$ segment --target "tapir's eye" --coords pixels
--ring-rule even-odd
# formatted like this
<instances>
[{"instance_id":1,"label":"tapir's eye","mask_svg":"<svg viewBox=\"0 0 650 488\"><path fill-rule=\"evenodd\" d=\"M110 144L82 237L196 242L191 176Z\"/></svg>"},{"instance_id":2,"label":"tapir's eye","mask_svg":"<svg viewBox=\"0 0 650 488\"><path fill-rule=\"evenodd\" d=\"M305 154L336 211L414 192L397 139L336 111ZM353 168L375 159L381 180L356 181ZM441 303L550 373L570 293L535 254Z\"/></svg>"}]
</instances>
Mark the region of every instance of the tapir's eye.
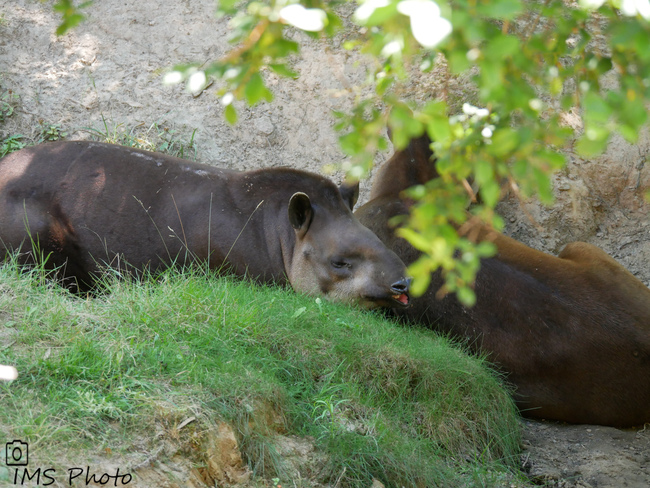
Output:
<instances>
[{"instance_id":1,"label":"tapir's eye","mask_svg":"<svg viewBox=\"0 0 650 488\"><path fill-rule=\"evenodd\" d=\"M340 259L336 258L338 259L334 259L331 261L332 267L333 267L337 269L342 269L351 268L351 263L343 259Z\"/></svg>"}]
</instances>

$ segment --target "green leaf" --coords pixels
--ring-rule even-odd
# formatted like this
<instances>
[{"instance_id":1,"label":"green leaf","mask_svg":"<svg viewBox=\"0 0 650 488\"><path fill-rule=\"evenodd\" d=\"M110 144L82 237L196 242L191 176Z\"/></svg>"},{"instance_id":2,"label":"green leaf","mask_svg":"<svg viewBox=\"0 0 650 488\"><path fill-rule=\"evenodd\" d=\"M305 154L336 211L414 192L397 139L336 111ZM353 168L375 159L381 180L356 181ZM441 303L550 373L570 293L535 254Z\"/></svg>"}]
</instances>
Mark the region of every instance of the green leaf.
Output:
<instances>
[{"instance_id":1,"label":"green leaf","mask_svg":"<svg viewBox=\"0 0 650 488\"><path fill-rule=\"evenodd\" d=\"M469 287L463 286L456 291L458 299L462 304L468 307L472 307L476 302L476 296L473 290Z\"/></svg>"},{"instance_id":2,"label":"green leaf","mask_svg":"<svg viewBox=\"0 0 650 488\"><path fill-rule=\"evenodd\" d=\"M491 208L494 208L500 199L501 191L499 184L493 180L489 180L483 184L480 189L479 192L485 204Z\"/></svg>"},{"instance_id":3,"label":"green leaf","mask_svg":"<svg viewBox=\"0 0 650 488\"><path fill-rule=\"evenodd\" d=\"M582 156L586 157L590 157L597 156L603 153L607 146L608 139L590 139L584 134L578 141L576 145L576 149L578 153Z\"/></svg>"},{"instance_id":4,"label":"green leaf","mask_svg":"<svg viewBox=\"0 0 650 488\"><path fill-rule=\"evenodd\" d=\"M391 76L385 76L378 81L376 85L376 92L379 96L383 96L393 84L395 79Z\"/></svg>"},{"instance_id":5,"label":"green leaf","mask_svg":"<svg viewBox=\"0 0 650 488\"><path fill-rule=\"evenodd\" d=\"M628 142L632 144L636 144L638 140L639 133L637 128L624 124L623 124L618 127L620 133Z\"/></svg>"},{"instance_id":6,"label":"green leaf","mask_svg":"<svg viewBox=\"0 0 650 488\"><path fill-rule=\"evenodd\" d=\"M481 241L476 247L477 254L482 258L490 257L496 254L497 250L496 245L489 241Z\"/></svg>"},{"instance_id":7,"label":"green leaf","mask_svg":"<svg viewBox=\"0 0 650 488\"><path fill-rule=\"evenodd\" d=\"M272 101L273 95L265 85L260 73L256 73L251 76L251 78L245 86L244 93L246 99L249 105L253 106L260 102L261 100Z\"/></svg>"},{"instance_id":8,"label":"green leaf","mask_svg":"<svg viewBox=\"0 0 650 488\"><path fill-rule=\"evenodd\" d=\"M238 117L237 112L233 104L230 104L225 107L224 115L226 119L229 124L234 125L237 121Z\"/></svg>"},{"instance_id":9,"label":"green leaf","mask_svg":"<svg viewBox=\"0 0 650 488\"><path fill-rule=\"evenodd\" d=\"M299 50L299 45L297 42L288 40L284 38L273 38L272 44L266 48L266 54L274 58L283 58L293 53L297 53Z\"/></svg>"},{"instance_id":10,"label":"green leaf","mask_svg":"<svg viewBox=\"0 0 650 488\"><path fill-rule=\"evenodd\" d=\"M452 73L453 74L458 75L470 68L471 64L467 57L467 53L454 50L448 55L449 63L449 67Z\"/></svg>"},{"instance_id":11,"label":"green leaf","mask_svg":"<svg viewBox=\"0 0 650 488\"><path fill-rule=\"evenodd\" d=\"M513 19L521 13L523 9L522 2L519 0L492 0L485 2L481 2L477 9L480 14L487 17L491 17L497 19L501 19L508 20Z\"/></svg>"},{"instance_id":12,"label":"green leaf","mask_svg":"<svg viewBox=\"0 0 650 488\"><path fill-rule=\"evenodd\" d=\"M635 96L631 96L630 99L625 98L620 109L619 119L628 125L637 130L647 121L648 115L644 103L639 103Z\"/></svg>"},{"instance_id":13,"label":"green leaf","mask_svg":"<svg viewBox=\"0 0 650 488\"><path fill-rule=\"evenodd\" d=\"M507 127L498 129L493 134L492 139L492 143L487 149L489 153L498 158L502 158L511 154L519 144L519 134L513 129Z\"/></svg>"},{"instance_id":14,"label":"green leaf","mask_svg":"<svg viewBox=\"0 0 650 488\"><path fill-rule=\"evenodd\" d=\"M539 158L545 161L549 165L552 170L562 169L566 164L566 155L553 151L544 149L539 151L538 152Z\"/></svg>"},{"instance_id":15,"label":"green leaf","mask_svg":"<svg viewBox=\"0 0 650 488\"><path fill-rule=\"evenodd\" d=\"M608 121L612 113L612 110L608 103L598 94L592 91L590 91L585 94L584 98L585 120L590 121L604 123Z\"/></svg>"},{"instance_id":16,"label":"green leaf","mask_svg":"<svg viewBox=\"0 0 650 488\"><path fill-rule=\"evenodd\" d=\"M509 35L500 35L489 42L485 49L490 58L495 59L501 59L512 56L520 51L520 42L517 37Z\"/></svg>"},{"instance_id":17,"label":"green leaf","mask_svg":"<svg viewBox=\"0 0 650 488\"><path fill-rule=\"evenodd\" d=\"M491 163L485 160L479 160L475 162L474 172L477 183L480 185L486 184L491 181L494 181L494 171Z\"/></svg>"},{"instance_id":18,"label":"green leaf","mask_svg":"<svg viewBox=\"0 0 650 488\"><path fill-rule=\"evenodd\" d=\"M431 280L430 259L425 256L422 256L408 267L408 274L414 278L410 291L415 296L420 296L425 292L426 292Z\"/></svg>"},{"instance_id":19,"label":"green leaf","mask_svg":"<svg viewBox=\"0 0 650 488\"><path fill-rule=\"evenodd\" d=\"M409 228L399 228L396 232L399 236L405 238L412 246L421 251L426 252L431 248L431 244L428 239L427 239L420 234Z\"/></svg>"},{"instance_id":20,"label":"green leaf","mask_svg":"<svg viewBox=\"0 0 650 488\"><path fill-rule=\"evenodd\" d=\"M292 314L291 318L295 318L294 319L299 317L306 312L307 308L303 306L295 310L296 311Z\"/></svg>"},{"instance_id":21,"label":"green leaf","mask_svg":"<svg viewBox=\"0 0 650 488\"><path fill-rule=\"evenodd\" d=\"M401 149L405 148L411 139L422 134L424 127L421 122L414 118L413 112L405 105L394 105L390 113L388 123L392 131L392 141L396 148Z\"/></svg>"},{"instance_id":22,"label":"green leaf","mask_svg":"<svg viewBox=\"0 0 650 488\"><path fill-rule=\"evenodd\" d=\"M553 200L553 196L550 175L546 172L538 168L533 168L533 172L537 186L539 194L540 200L544 203L550 204Z\"/></svg>"},{"instance_id":23,"label":"green leaf","mask_svg":"<svg viewBox=\"0 0 650 488\"><path fill-rule=\"evenodd\" d=\"M373 26L384 24L388 21L394 16L398 15L397 8L397 2L393 2L386 6L382 7L376 8L370 16L362 25Z\"/></svg>"},{"instance_id":24,"label":"green leaf","mask_svg":"<svg viewBox=\"0 0 650 488\"><path fill-rule=\"evenodd\" d=\"M221 15L231 14L236 12L235 4L240 0L218 0L218 8L217 13Z\"/></svg>"},{"instance_id":25,"label":"green leaf","mask_svg":"<svg viewBox=\"0 0 650 488\"><path fill-rule=\"evenodd\" d=\"M281 76L295 79L300 75L286 66L286 64L269 64L269 67L276 73Z\"/></svg>"}]
</instances>

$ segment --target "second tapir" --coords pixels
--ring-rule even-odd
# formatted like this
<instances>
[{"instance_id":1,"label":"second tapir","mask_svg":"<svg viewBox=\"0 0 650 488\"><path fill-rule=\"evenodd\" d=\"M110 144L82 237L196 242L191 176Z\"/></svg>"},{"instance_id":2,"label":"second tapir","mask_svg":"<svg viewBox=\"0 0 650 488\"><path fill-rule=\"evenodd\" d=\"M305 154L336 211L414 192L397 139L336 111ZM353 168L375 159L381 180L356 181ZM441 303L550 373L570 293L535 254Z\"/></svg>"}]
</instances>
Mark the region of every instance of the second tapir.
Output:
<instances>
[{"instance_id":1,"label":"second tapir","mask_svg":"<svg viewBox=\"0 0 650 488\"><path fill-rule=\"evenodd\" d=\"M19 259L25 263L33 262L35 252L47 257L47 266L59 267L59 275L71 288L88 289L106 266L137 274L146 269L155 271L172 264L180 265L197 261L208 264L211 269L224 270L263 282L290 283L295 290L370 307L383 306L405 306L408 302L408 281L403 263L351 214L357 188L338 188L328 179L306 172L281 168L242 172L232 171L194 163L166 155L103 143L72 141L45 144L24 149L0 159L0 253L19 251Z\"/></svg>"},{"instance_id":2,"label":"second tapir","mask_svg":"<svg viewBox=\"0 0 650 488\"><path fill-rule=\"evenodd\" d=\"M482 261L475 283L476 303L472 308L464 307L452 294L440 299L437 294L444 281L439 272L433 275L429 288L424 295L413 300L412 307L397 312L409 321L425 325L466 342L472 350L485 354L507 374L507 378L516 388L515 399L524 414L531 417L618 426L635 426L650 422L650 290L612 258L596 247L578 242L568 244L558 257L532 249L483 225L476 224L470 233L476 241L489 240L496 245L497 255ZM430 140L424 136L411 141L407 148L397 152L380 169L373 184L370 200L355 214L409 265L420 257L420 252L403 239L396 236L391 221L393 217L408 214L413 203L401 192L412 186L425 183L437 176Z\"/></svg>"}]
</instances>

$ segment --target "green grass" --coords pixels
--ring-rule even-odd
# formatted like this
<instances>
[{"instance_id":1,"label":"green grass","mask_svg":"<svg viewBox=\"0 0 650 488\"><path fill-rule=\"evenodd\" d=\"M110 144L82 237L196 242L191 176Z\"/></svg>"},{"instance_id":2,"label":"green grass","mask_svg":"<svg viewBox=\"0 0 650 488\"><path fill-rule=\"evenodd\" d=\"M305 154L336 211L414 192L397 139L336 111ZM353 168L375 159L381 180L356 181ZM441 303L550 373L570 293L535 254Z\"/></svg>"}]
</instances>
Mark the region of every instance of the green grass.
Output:
<instances>
[{"instance_id":1,"label":"green grass","mask_svg":"<svg viewBox=\"0 0 650 488\"><path fill-rule=\"evenodd\" d=\"M147 126L143 123L136 126L127 126L121 123L115 123L107 120L102 116L102 127L84 129L94 139L98 141L168 154L176 157L195 160L196 156L195 136L197 128L187 138L168 126L163 122L155 122Z\"/></svg>"},{"instance_id":2,"label":"green grass","mask_svg":"<svg viewBox=\"0 0 650 488\"><path fill-rule=\"evenodd\" d=\"M55 465L74 458L76 464L106 452L129 454L144 448L153 450L155 442L171 442L198 467L205 463L205 432L219 420L234 426L244 458L256 476L276 477L288 484L294 475L277 451L280 434L311 439L323 457L313 478L332 485L369 487L374 477L388 486L424 487L499 486L504 478L511 479L518 463L519 427L517 411L497 376L479 359L471 357L432 332L401 327L376 314L328 303L281 289L256 286L229 278L216 278L197 272L168 271L156 280L108 282L105 291L93 298L75 297L44 279L40 271L21 272L11 262L0 268L0 364L14 364L21 374L16 382L0 384L0 430L3 438L26 440L39 458ZM192 415L197 419L179 431L173 427Z\"/></svg>"}]
</instances>

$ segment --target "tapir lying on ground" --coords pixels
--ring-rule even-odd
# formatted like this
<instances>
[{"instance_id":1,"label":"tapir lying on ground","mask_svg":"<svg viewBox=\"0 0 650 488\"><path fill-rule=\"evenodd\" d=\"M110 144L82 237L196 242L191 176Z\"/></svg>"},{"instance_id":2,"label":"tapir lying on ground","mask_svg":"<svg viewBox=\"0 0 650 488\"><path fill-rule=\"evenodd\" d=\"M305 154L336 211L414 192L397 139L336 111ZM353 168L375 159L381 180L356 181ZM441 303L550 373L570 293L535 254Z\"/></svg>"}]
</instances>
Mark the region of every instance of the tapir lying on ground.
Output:
<instances>
[{"instance_id":1,"label":"tapir lying on ground","mask_svg":"<svg viewBox=\"0 0 650 488\"><path fill-rule=\"evenodd\" d=\"M397 312L411 322L419 323L465 341L472 350L484 353L507 374L507 379L516 387L515 398L524 415L531 417L617 426L634 426L650 422L650 290L612 258L594 246L579 242L571 243L556 257L532 249L487 227L478 227L477 240L493 240L498 250L496 257L483 260L475 283L476 305L471 308L463 307L452 295L438 300L435 295L443 283L439 273L434 275L428 291L421 297L412 299L412 307ZM368 203L355 211L359 220L371 229L408 265L419 257L419 252L402 239L396 237L388 222L394 216L408 213L411 202L399 196L403 189L423 183L437 176L428 137L412 140L406 149L398 152L380 169Z\"/></svg>"},{"instance_id":2,"label":"tapir lying on ground","mask_svg":"<svg viewBox=\"0 0 650 488\"><path fill-rule=\"evenodd\" d=\"M10 154L0 161L0 256L17 249L22 262L32 262L37 252L47 257L47 265L61 267L58 274L73 287L90 288L97 276L108 266L137 274L144 269L155 271L172 264L181 265L196 261L208 264L210 268L254 278L261 282L290 283L295 290L370 307L381 306L405 306L408 302L408 284L403 263L354 217L351 211L359 188L337 187L329 180L315 174L289 169L269 169L247 172L237 172L194 163L166 155L113 145L93 142L55 142L32 147Z\"/></svg>"}]
</instances>

